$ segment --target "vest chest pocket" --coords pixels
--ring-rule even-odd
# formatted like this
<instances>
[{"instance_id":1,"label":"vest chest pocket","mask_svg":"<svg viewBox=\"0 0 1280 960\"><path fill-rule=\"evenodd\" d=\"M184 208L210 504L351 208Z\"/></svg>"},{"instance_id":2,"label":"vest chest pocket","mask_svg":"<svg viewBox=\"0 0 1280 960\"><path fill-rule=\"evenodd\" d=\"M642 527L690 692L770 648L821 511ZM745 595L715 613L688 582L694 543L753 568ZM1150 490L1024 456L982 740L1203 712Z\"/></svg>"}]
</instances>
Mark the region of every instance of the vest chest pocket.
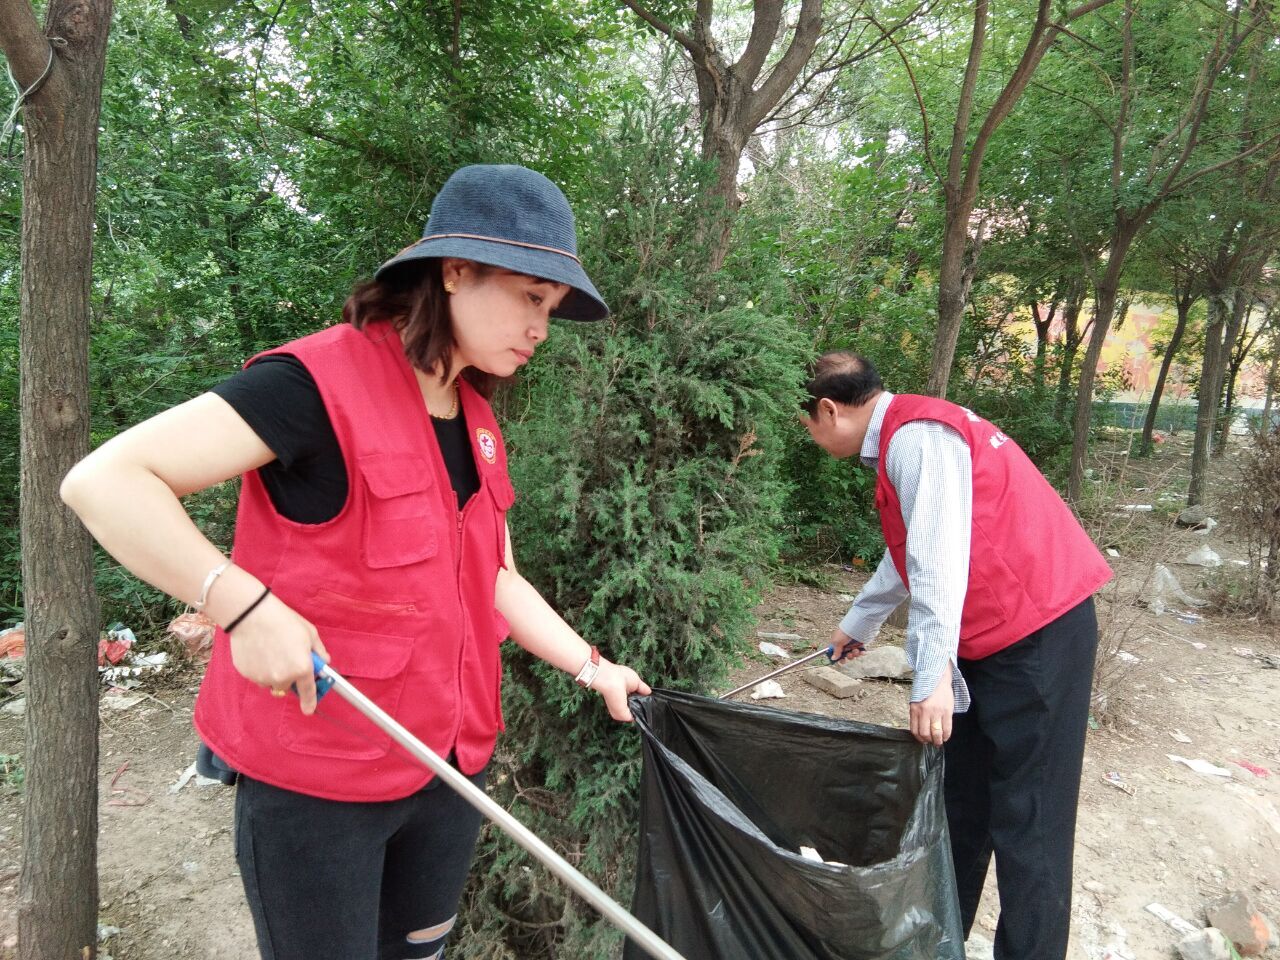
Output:
<instances>
[{"instance_id":1,"label":"vest chest pocket","mask_svg":"<svg viewBox=\"0 0 1280 960\"><path fill-rule=\"evenodd\" d=\"M436 493L431 468L422 457L379 454L359 457L358 466L364 489L364 520L361 546L364 563L371 568L397 567L425 560L437 554L439 530L444 519L442 506Z\"/></svg>"}]
</instances>

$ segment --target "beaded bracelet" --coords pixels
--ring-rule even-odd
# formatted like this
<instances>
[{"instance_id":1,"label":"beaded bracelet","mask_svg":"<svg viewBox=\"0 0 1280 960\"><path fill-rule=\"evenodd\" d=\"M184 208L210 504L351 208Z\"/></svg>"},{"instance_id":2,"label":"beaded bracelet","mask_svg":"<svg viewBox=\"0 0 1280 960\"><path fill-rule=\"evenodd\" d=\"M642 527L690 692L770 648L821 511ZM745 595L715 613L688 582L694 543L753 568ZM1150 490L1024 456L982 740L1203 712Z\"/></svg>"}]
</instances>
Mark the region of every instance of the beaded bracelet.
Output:
<instances>
[{"instance_id":1,"label":"beaded bracelet","mask_svg":"<svg viewBox=\"0 0 1280 960\"><path fill-rule=\"evenodd\" d=\"M271 589L268 585L264 590L251 604L228 624L224 629L228 635L247 618L266 598L271 593Z\"/></svg>"}]
</instances>

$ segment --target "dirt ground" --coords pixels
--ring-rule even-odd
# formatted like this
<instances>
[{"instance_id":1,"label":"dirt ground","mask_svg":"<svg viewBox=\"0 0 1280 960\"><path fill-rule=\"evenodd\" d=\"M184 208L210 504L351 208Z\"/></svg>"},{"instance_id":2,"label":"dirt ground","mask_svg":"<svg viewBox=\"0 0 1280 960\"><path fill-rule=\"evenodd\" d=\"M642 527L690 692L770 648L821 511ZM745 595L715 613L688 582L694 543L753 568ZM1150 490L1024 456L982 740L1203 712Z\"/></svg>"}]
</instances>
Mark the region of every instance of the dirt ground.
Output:
<instances>
[{"instance_id":1,"label":"dirt ground","mask_svg":"<svg viewBox=\"0 0 1280 960\"><path fill-rule=\"evenodd\" d=\"M1072 960L1153 960L1171 957L1178 935L1144 908L1153 901L1200 926L1205 903L1227 890L1246 889L1263 912L1280 921L1280 700L1280 637L1271 625L1205 606L1194 612L1177 600L1160 615L1138 601L1156 561L1164 561L1190 595L1213 597L1223 571L1237 570L1245 548L1225 525L1206 534L1177 528L1169 520L1186 443L1173 440L1156 460L1135 464L1118 457L1094 467L1114 505L1152 503L1153 512L1104 511L1095 531L1103 544L1115 547L1116 582L1098 600L1103 639L1100 693L1086 753L1077 840ZM124 711L102 710L100 780L101 923L108 930L99 955L120 960L244 960L257 955L230 844L233 791L219 786L177 785L196 748L190 722L196 675L190 670L156 677L142 688L150 697ZM806 641L781 644L807 650L826 640L866 573L829 565L825 587L779 586L758 610L758 630L799 635ZM839 701L809 685L803 676L789 675L780 681L787 697L768 706L905 726L909 687L901 682L863 681L856 696ZM21 794L0 785L0 960L16 956L15 909L21 853ZM990 881L970 956L989 956L979 938L990 939L999 901ZM0 711L0 754L22 753L23 720ZM1228 562L1217 574L1178 561L1206 543ZM774 668L762 654L733 671L735 686ZM1170 760L1169 754L1208 761L1231 772L1227 777L1203 774ZM1228 515L1233 504L1228 466L1210 513ZM901 632L887 627L881 642L901 644ZM1270 772L1269 777L1251 773L1238 760Z\"/></svg>"}]
</instances>

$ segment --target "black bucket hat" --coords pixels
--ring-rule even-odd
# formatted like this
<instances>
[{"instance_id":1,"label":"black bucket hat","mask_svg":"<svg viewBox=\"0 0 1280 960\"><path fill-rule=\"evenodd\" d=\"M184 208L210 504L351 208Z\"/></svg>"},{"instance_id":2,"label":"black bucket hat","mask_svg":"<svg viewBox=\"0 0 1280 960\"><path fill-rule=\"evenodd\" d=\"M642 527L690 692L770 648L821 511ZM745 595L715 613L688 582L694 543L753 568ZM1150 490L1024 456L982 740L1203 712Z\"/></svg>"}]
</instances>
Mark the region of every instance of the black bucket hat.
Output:
<instances>
[{"instance_id":1,"label":"black bucket hat","mask_svg":"<svg viewBox=\"0 0 1280 960\"><path fill-rule=\"evenodd\" d=\"M450 176L434 199L422 239L404 249L380 267L374 277L379 280L413 260L448 257L461 258L568 285L571 289L552 316L585 321L602 320L610 311L585 272L578 257L574 217L567 200L558 187L542 174L518 165L472 165L458 169Z\"/></svg>"}]
</instances>

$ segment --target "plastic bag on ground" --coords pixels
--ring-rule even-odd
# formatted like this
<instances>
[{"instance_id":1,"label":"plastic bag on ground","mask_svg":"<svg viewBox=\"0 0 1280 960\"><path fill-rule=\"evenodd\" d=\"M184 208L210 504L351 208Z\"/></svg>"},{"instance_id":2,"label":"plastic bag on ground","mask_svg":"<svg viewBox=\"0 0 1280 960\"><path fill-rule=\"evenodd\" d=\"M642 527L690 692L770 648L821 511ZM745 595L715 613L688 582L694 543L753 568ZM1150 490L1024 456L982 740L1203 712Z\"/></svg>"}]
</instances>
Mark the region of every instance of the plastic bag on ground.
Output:
<instances>
[{"instance_id":1,"label":"plastic bag on ground","mask_svg":"<svg viewBox=\"0 0 1280 960\"><path fill-rule=\"evenodd\" d=\"M1156 564L1153 576L1143 591L1142 598L1152 612L1158 615L1163 613L1172 606L1174 601L1191 606L1205 606L1208 601L1198 600L1188 595L1182 588L1175 575L1163 564Z\"/></svg>"},{"instance_id":2,"label":"plastic bag on ground","mask_svg":"<svg viewBox=\"0 0 1280 960\"><path fill-rule=\"evenodd\" d=\"M640 846L633 914L691 960L965 960L943 802L941 751L920 746L906 731L659 690L630 702L644 745ZM816 863L800 854L801 847L815 848L828 863ZM628 942L625 960L641 960L643 952Z\"/></svg>"}]
</instances>

